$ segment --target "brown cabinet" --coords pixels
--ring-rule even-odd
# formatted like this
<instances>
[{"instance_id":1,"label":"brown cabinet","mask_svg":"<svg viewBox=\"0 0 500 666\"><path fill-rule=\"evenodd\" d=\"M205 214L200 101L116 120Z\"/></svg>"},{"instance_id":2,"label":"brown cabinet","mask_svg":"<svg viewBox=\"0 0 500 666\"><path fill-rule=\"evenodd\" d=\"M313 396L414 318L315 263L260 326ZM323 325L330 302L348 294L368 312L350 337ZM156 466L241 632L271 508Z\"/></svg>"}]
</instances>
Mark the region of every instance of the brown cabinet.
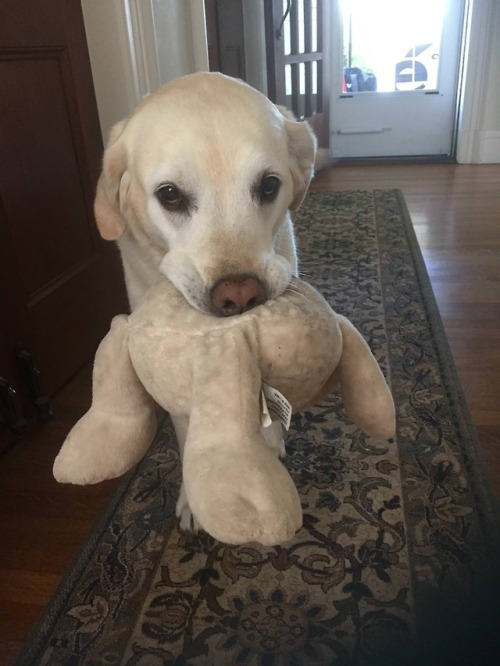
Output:
<instances>
[{"instance_id":1,"label":"brown cabinet","mask_svg":"<svg viewBox=\"0 0 500 666\"><path fill-rule=\"evenodd\" d=\"M101 164L102 146L82 15L79 0L2 0L0 7L0 373L18 393L19 405L30 418L32 410L18 369L17 352L22 348L31 354L39 375L42 392L52 394L91 358L99 341L108 329L111 316L127 308L119 258L115 246L101 240L95 227L92 208L94 190ZM5 422L0 429L7 440Z\"/></svg>"}]
</instances>

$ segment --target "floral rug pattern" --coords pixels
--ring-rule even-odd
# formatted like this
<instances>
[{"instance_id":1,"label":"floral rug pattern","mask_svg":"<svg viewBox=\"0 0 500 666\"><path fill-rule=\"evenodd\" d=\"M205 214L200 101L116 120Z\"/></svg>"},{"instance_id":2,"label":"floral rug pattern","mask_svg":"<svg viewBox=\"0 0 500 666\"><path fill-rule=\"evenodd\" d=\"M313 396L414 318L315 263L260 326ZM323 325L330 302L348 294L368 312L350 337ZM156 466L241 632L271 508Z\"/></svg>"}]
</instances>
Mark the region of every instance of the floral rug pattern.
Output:
<instances>
[{"instance_id":1,"label":"floral rug pattern","mask_svg":"<svg viewBox=\"0 0 500 666\"><path fill-rule=\"evenodd\" d=\"M388 666L458 664L471 653L474 663L488 664L495 605L494 549L497 545L495 511L476 457L474 435L454 372L419 251L401 194L395 190L310 193L295 219L302 277L318 288L335 310L349 317L367 339L391 385L397 409L398 431L396 440L384 443L370 439L346 421L340 401L334 394L310 411L294 415L287 442L286 464L301 494L305 525L287 547L226 546L205 535L180 534L173 514L180 481L178 453L170 422L166 418L147 457L128 476L56 596L18 663L56 666L116 664L122 666L206 665L295 666L318 664Z\"/></svg>"}]
</instances>

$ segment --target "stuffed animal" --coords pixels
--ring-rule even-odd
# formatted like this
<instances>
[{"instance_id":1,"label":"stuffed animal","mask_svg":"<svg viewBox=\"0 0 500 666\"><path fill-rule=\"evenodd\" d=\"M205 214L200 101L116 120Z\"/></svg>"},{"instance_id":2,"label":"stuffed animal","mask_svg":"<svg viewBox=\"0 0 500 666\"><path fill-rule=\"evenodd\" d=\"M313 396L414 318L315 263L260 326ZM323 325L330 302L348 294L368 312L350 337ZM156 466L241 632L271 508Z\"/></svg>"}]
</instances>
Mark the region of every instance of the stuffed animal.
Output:
<instances>
[{"instance_id":1,"label":"stuffed animal","mask_svg":"<svg viewBox=\"0 0 500 666\"><path fill-rule=\"evenodd\" d=\"M189 507L200 526L215 538L230 545L255 541L272 546L289 540L302 525L302 511L297 489L275 451L266 443L261 418L263 385L279 392L279 400L288 401L292 410L300 410L324 397L335 387L339 387L348 417L371 437L388 438L394 435L395 419L393 400L382 373L365 340L345 317L335 314L317 290L295 278L283 295L238 316L222 318L194 310L168 280L160 279L130 316L116 316L95 357L93 380L93 400L91 408L71 430L54 464L54 477L59 481L85 485L124 474L144 456L156 432L156 403L175 416L185 417L186 429L182 464L183 488Z\"/></svg>"}]
</instances>

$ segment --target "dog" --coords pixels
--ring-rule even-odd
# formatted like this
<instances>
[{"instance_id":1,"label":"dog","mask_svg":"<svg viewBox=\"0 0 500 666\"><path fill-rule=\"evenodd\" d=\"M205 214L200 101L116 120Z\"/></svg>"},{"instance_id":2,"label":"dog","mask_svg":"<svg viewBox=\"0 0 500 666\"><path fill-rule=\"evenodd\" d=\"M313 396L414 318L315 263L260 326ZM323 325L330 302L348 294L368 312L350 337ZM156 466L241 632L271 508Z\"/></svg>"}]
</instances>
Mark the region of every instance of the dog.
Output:
<instances>
[{"instance_id":1,"label":"dog","mask_svg":"<svg viewBox=\"0 0 500 666\"><path fill-rule=\"evenodd\" d=\"M112 129L105 153L95 199L95 217L100 234L105 239L118 241L130 305L133 310L148 288L162 276L167 277L195 309L219 316L235 316L283 293L298 270L295 242L290 213L301 205L313 174L316 146L315 138L307 122L298 122L284 109L276 106L263 95L243 82L217 73L198 73L174 80L143 100L129 118L120 122ZM194 527L183 488L176 510L183 529ZM188 424L177 419L174 424L182 455ZM270 445L282 452L281 430L269 428L267 435Z\"/></svg>"}]
</instances>

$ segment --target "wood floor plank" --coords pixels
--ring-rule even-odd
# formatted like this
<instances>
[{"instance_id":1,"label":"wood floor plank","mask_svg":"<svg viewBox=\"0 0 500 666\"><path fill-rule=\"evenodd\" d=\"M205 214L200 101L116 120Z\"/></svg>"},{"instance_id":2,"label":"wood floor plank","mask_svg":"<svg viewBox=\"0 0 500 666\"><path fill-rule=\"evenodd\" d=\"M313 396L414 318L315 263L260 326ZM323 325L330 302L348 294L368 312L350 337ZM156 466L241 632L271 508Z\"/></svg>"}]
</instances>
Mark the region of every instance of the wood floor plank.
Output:
<instances>
[{"instance_id":1,"label":"wood floor plank","mask_svg":"<svg viewBox=\"0 0 500 666\"><path fill-rule=\"evenodd\" d=\"M0 569L0 601L10 603L33 604L41 607L51 595L61 578L60 574L49 573L43 569L38 571L15 569Z\"/></svg>"},{"instance_id":2,"label":"wood floor plank","mask_svg":"<svg viewBox=\"0 0 500 666\"><path fill-rule=\"evenodd\" d=\"M40 612L41 606L34 603L22 604L18 599L14 602L3 601L0 605L0 644L3 646L9 642L17 647L18 652L25 638L25 626L27 622L34 623ZM5 651L0 652L0 664L5 664ZM16 656L17 652L11 655Z\"/></svg>"}]
</instances>

